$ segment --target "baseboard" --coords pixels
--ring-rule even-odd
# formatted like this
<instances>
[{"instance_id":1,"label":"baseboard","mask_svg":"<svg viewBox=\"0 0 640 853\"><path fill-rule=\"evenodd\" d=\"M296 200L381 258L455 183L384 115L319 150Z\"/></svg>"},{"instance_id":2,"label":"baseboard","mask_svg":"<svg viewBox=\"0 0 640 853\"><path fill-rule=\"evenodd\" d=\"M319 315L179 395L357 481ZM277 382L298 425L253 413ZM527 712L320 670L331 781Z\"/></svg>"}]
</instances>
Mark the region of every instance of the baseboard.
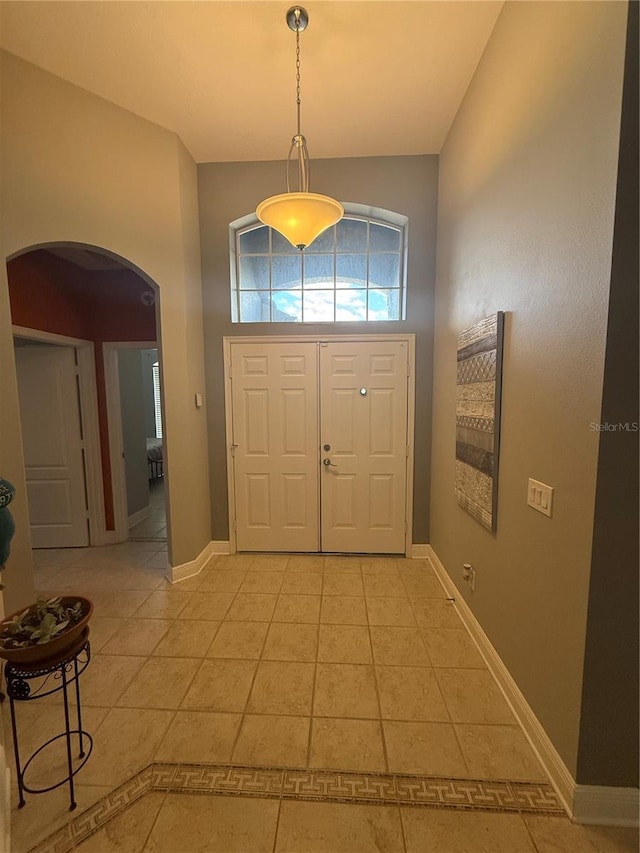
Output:
<instances>
[{"instance_id":1,"label":"baseboard","mask_svg":"<svg viewBox=\"0 0 640 853\"><path fill-rule=\"evenodd\" d=\"M407 555L409 557L413 559L422 559L426 558L430 556L430 546L426 544L412 544Z\"/></svg>"},{"instance_id":2,"label":"baseboard","mask_svg":"<svg viewBox=\"0 0 640 853\"><path fill-rule=\"evenodd\" d=\"M213 542L209 542L195 559L186 563L171 567L169 567L166 577L171 583L175 583L197 575L204 567L214 554L213 546Z\"/></svg>"},{"instance_id":3,"label":"baseboard","mask_svg":"<svg viewBox=\"0 0 640 853\"><path fill-rule=\"evenodd\" d=\"M455 601L455 607L512 709L533 749L546 771L567 813L575 823L629 827L639 827L640 791L634 788L624 788L578 785L495 649L463 597L431 546L426 546L429 559L446 591Z\"/></svg>"},{"instance_id":4,"label":"baseboard","mask_svg":"<svg viewBox=\"0 0 640 853\"><path fill-rule=\"evenodd\" d=\"M140 510L133 514L128 517L128 528L130 529L143 521L148 518L151 512L151 507L152 506L148 505Z\"/></svg>"},{"instance_id":5,"label":"baseboard","mask_svg":"<svg viewBox=\"0 0 640 853\"><path fill-rule=\"evenodd\" d=\"M598 786L576 785L573 804L573 819L575 823L586 824L631 827L635 828L639 827L640 801L640 791L636 788L626 788Z\"/></svg>"},{"instance_id":6,"label":"baseboard","mask_svg":"<svg viewBox=\"0 0 640 853\"><path fill-rule=\"evenodd\" d=\"M229 541L215 540L208 543L195 560L176 566L170 567L166 576L171 583L176 583L196 575L200 572L209 561L212 556L229 553Z\"/></svg>"},{"instance_id":7,"label":"baseboard","mask_svg":"<svg viewBox=\"0 0 640 853\"><path fill-rule=\"evenodd\" d=\"M450 596L455 599L455 606L465 626L471 635L519 722L527 739L544 767L568 815L573 817L573 807L576 784L571 774L492 644L431 546L426 546L429 552L428 556L441 582Z\"/></svg>"}]
</instances>

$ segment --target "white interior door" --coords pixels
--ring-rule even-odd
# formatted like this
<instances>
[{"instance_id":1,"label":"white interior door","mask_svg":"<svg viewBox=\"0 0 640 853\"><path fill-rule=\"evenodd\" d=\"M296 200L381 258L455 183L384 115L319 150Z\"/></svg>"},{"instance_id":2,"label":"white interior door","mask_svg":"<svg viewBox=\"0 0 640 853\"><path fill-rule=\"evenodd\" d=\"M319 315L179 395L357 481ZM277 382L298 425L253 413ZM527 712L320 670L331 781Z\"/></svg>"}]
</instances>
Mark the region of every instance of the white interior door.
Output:
<instances>
[{"instance_id":1,"label":"white interior door","mask_svg":"<svg viewBox=\"0 0 640 853\"><path fill-rule=\"evenodd\" d=\"M70 347L48 346L20 346L15 349L32 547L37 548L76 547L89 545L85 484L75 351Z\"/></svg>"},{"instance_id":2,"label":"white interior door","mask_svg":"<svg viewBox=\"0 0 640 853\"><path fill-rule=\"evenodd\" d=\"M234 481L237 549L243 551L319 551L318 490L317 347L315 343L232 344L231 365Z\"/></svg>"},{"instance_id":3,"label":"white interior door","mask_svg":"<svg viewBox=\"0 0 640 853\"><path fill-rule=\"evenodd\" d=\"M327 342L320 345L322 467L321 472L321 532L322 550L326 552L405 553L407 459L407 420L408 346L405 341L357 341L353 342Z\"/></svg>"}]
</instances>

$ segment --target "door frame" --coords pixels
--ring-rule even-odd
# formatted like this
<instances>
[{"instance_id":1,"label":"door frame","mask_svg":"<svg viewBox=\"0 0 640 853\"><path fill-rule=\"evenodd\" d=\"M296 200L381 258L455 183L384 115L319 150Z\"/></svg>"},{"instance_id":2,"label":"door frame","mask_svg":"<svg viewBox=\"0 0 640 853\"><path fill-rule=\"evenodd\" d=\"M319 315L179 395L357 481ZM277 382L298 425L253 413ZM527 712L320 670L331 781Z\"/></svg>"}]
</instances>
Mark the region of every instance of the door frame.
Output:
<instances>
[{"instance_id":1,"label":"door frame","mask_svg":"<svg viewBox=\"0 0 640 853\"><path fill-rule=\"evenodd\" d=\"M315 334L227 336L223 337L225 404L225 425L230 553L237 553L235 497L235 483L233 473L233 435L232 412L231 356L231 346L235 344L300 343L347 342L377 342L402 341L407 342L408 360L407 415L407 457L404 540L405 544L405 555L410 555L412 549L415 419L415 334L333 334L323 335Z\"/></svg>"},{"instance_id":2,"label":"door frame","mask_svg":"<svg viewBox=\"0 0 640 853\"><path fill-rule=\"evenodd\" d=\"M99 421L95 361L94 342L16 325L12 325L12 336L49 344L74 348L77 354L78 379L80 411L84 454L84 472L88 509L89 535L89 546L98 546L106 544L110 541L110 531L106 531L103 479L101 463Z\"/></svg>"},{"instance_id":3,"label":"door frame","mask_svg":"<svg viewBox=\"0 0 640 853\"><path fill-rule=\"evenodd\" d=\"M107 422L109 438L109 452L113 499L114 521L113 541L118 542L129 541L129 519L127 506L126 479L124 460L121 399L118 360L118 351L130 349L157 349L161 358L161 350L157 341L147 342L137 341L117 342L103 342L102 349L105 383L105 394L107 410ZM166 438L163 438L163 451L166 461ZM165 489L166 489L167 466L164 465ZM167 522L168 520L168 504L167 500ZM169 536L167 524L167 541Z\"/></svg>"}]
</instances>

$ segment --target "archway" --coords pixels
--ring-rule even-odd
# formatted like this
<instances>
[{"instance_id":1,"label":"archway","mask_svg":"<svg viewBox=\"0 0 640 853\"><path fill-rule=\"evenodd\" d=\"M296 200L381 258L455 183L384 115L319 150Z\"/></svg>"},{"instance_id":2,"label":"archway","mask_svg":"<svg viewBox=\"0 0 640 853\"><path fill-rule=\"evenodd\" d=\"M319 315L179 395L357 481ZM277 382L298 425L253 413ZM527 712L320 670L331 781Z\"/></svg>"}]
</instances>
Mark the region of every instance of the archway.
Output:
<instances>
[{"instance_id":1,"label":"archway","mask_svg":"<svg viewBox=\"0 0 640 853\"><path fill-rule=\"evenodd\" d=\"M70 242L29 246L8 258L7 269L14 336L32 343L74 348L79 372L78 387L81 409L81 423L89 521L89 544L102 545L128 539L127 518L140 510L127 511L127 478L115 426L119 423L118 370L109 386L109 371L105 369L104 344L127 345L135 349L157 346L160 366L162 359L159 311L159 289L152 279L128 260L102 247ZM140 465L147 470L146 447ZM114 446L120 456L114 456Z\"/></svg>"}]
</instances>

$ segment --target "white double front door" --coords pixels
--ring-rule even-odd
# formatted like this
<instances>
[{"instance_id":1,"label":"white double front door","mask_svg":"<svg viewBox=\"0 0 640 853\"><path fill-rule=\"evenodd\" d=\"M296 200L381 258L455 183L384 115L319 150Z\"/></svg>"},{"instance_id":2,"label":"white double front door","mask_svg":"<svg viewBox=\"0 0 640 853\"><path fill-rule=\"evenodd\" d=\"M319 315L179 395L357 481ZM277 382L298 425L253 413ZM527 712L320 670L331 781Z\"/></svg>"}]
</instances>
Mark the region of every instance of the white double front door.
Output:
<instances>
[{"instance_id":1,"label":"white double front door","mask_svg":"<svg viewBox=\"0 0 640 853\"><path fill-rule=\"evenodd\" d=\"M343 341L231 343L231 399L232 469L237 550L242 551L274 551L372 553L404 553L405 541L408 446L408 341Z\"/></svg>"}]
</instances>

